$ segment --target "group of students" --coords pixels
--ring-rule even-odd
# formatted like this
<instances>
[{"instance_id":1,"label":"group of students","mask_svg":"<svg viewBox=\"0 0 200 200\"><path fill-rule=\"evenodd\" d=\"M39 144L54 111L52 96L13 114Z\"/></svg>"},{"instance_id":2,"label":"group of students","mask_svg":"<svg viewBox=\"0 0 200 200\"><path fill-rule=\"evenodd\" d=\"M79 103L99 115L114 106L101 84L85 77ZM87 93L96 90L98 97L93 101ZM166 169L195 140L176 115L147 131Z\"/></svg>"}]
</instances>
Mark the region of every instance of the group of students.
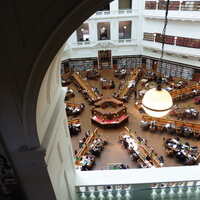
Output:
<instances>
[{"instance_id":1,"label":"group of students","mask_svg":"<svg viewBox=\"0 0 200 200\"><path fill-rule=\"evenodd\" d=\"M163 145L164 149L168 152L170 152L170 155L175 155L176 160L183 163L185 165L191 165L195 164L195 163L198 159L199 155L198 148L197 146L191 146L189 142L184 142L184 143L178 138L180 137L175 137L174 139L168 138L167 139L163 138Z\"/></svg>"},{"instance_id":2,"label":"group of students","mask_svg":"<svg viewBox=\"0 0 200 200\"><path fill-rule=\"evenodd\" d=\"M66 105L65 109L66 111L66 113L69 117L69 115L78 116L85 107L86 106L82 103L80 103L80 104L76 106L77 105L74 106L70 105Z\"/></svg>"},{"instance_id":3,"label":"group of students","mask_svg":"<svg viewBox=\"0 0 200 200\"><path fill-rule=\"evenodd\" d=\"M81 157L82 164L81 169L81 171L85 171L93 169L92 168L92 167L95 163L96 156L99 156L102 151L103 151L104 147L104 145L108 144L108 138L106 135L103 139L99 138L93 140L87 145L90 147L86 154ZM85 147L85 142L90 135L94 133L93 132L87 131L85 133L85 137L81 140L79 142L79 148L81 148ZM75 157L77 153L77 152L75 149Z\"/></svg>"}]
</instances>

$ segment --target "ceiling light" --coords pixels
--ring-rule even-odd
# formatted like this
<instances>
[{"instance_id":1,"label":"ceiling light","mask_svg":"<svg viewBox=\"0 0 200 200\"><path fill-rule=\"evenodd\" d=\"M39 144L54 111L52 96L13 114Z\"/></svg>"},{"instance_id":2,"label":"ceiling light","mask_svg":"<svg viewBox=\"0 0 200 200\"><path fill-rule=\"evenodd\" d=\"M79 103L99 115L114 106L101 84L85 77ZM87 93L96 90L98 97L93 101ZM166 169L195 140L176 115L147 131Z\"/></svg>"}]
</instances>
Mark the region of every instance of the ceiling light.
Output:
<instances>
[{"instance_id":1,"label":"ceiling light","mask_svg":"<svg viewBox=\"0 0 200 200\"><path fill-rule=\"evenodd\" d=\"M169 4L169 0L167 0L166 10L165 15L165 21L163 30L162 35L162 47L160 61L159 59L160 69L159 67L160 74L159 78L157 80L156 84L157 84L156 88L151 89L145 93L145 94L142 100L142 106L146 113L151 116L154 117L162 117L168 114L173 105L172 97L171 96L166 90L162 89L161 85L162 83L162 79L161 75L162 69L162 60L164 52L165 35L167 23L168 22L167 17Z\"/></svg>"}]
</instances>

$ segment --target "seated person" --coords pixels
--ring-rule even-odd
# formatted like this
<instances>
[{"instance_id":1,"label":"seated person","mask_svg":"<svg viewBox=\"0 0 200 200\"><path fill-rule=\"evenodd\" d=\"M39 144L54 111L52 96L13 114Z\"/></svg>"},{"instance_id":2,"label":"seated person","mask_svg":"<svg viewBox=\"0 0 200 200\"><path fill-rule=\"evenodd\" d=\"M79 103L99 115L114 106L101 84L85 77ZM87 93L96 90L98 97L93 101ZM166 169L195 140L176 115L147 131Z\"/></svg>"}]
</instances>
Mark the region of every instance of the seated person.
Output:
<instances>
[{"instance_id":1,"label":"seated person","mask_svg":"<svg viewBox=\"0 0 200 200\"><path fill-rule=\"evenodd\" d=\"M158 157L159 161L162 163L164 163L164 159L163 156L159 156L161 157Z\"/></svg>"},{"instance_id":2,"label":"seated person","mask_svg":"<svg viewBox=\"0 0 200 200\"><path fill-rule=\"evenodd\" d=\"M114 92L112 96L114 97L112 98L118 98L116 97L120 96L115 93Z\"/></svg>"},{"instance_id":3,"label":"seated person","mask_svg":"<svg viewBox=\"0 0 200 200\"><path fill-rule=\"evenodd\" d=\"M195 163L195 159L196 157L194 155L188 154L188 156L184 162L183 163L183 164L188 165L193 165Z\"/></svg>"},{"instance_id":4,"label":"seated person","mask_svg":"<svg viewBox=\"0 0 200 200\"><path fill-rule=\"evenodd\" d=\"M125 165L124 164L120 164L119 168L120 166L120 169L127 169Z\"/></svg>"},{"instance_id":5,"label":"seated person","mask_svg":"<svg viewBox=\"0 0 200 200\"><path fill-rule=\"evenodd\" d=\"M100 96L102 100L104 98L104 94L102 94Z\"/></svg>"},{"instance_id":6,"label":"seated person","mask_svg":"<svg viewBox=\"0 0 200 200\"><path fill-rule=\"evenodd\" d=\"M122 97L123 101L125 101L129 98L128 97L127 95L123 95Z\"/></svg>"},{"instance_id":7,"label":"seated person","mask_svg":"<svg viewBox=\"0 0 200 200\"><path fill-rule=\"evenodd\" d=\"M146 120L141 120L141 122L140 127L143 128L147 128L148 126L148 124Z\"/></svg>"},{"instance_id":8,"label":"seated person","mask_svg":"<svg viewBox=\"0 0 200 200\"><path fill-rule=\"evenodd\" d=\"M191 91L195 94L193 95L197 95L198 94L198 90L196 89L194 89Z\"/></svg>"},{"instance_id":9,"label":"seated person","mask_svg":"<svg viewBox=\"0 0 200 200\"><path fill-rule=\"evenodd\" d=\"M103 144L105 144L103 145L108 144L108 137L106 135L103 139Z\"/></svg>"},{"instance_id":10,"label":"seated person","mask_svg":"<svg viewBox=\"0 0 200 200\"><path fill-rule=\"evenodd\" d=\"M183 132L184 136L190 136L192 133L189 127L185 127L184 131Z\"/></svg>"},{"instance_id":11,"label":"seated person","mask_svg":"<svg viewBox=\"0 0 200 200\"><path fill-rule=\"evenodd\" d=\"M122 142L122 146L127 149L129 145L127 141L126 142L126 138L124 138L124 140Z\"/></svg>"}]
</instances>

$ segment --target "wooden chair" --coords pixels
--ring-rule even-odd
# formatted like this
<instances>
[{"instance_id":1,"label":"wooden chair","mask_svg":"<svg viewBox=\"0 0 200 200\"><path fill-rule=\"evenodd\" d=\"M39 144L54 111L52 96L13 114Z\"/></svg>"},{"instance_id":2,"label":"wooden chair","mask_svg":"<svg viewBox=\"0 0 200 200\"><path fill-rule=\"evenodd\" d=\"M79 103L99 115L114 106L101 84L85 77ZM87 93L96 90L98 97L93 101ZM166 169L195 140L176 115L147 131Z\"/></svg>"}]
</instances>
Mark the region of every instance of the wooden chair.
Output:
<instances>
[{"instance_id":1,"label":"wooden chair","mask_svg":"<svg viewBox=\"0 0 200 200\"><path fill-rule=\"evenodd\" d=\"M176 134L178 135L182 135L182 130L178 128L179 129L175 129Z\"/></svg>"},{"instance_id":2,"label":"wooden chair","mask_svg":"<svg viewBox=\"0 0 200 200\"><path fill-rule=\"evenodd\" d=\"M172 149L168 148L165 149L168 156L173 156L174 151Z\"/></svg>"},{"instance_id":3,"label":"wooden chair","mask_svg":"<svg viewBox=\"0 0 200 200\"><path fill-rule=\"evenodd\" d=\"M193 136L195 140L199 140L198 139L200 136L200 134L196 132L193 132Z\"/></svg>"}]
</instances>

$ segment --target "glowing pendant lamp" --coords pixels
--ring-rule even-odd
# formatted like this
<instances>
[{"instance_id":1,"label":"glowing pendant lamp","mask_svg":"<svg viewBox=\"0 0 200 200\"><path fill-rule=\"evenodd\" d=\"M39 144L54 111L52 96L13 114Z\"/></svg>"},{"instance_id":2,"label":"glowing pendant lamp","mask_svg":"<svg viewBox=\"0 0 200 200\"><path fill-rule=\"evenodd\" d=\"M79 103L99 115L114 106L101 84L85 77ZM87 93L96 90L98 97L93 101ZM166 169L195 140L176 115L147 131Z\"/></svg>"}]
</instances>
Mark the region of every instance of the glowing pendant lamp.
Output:
<instances>
[{"instance_id":1,"label":"glowing pendant lamp","mask_svg":"<svg viewBox=\"0 0 200 200\"><path fill-rule=\"evenodd\" d=\"M151 116L154 117L162 117L168 114L173 105L173 103L171 95L165 90L161 88L161 83L158 83L157 81L157 87L149 90L144 96L142 100L142 106L146 113Z\"/></svg>"},{"instance_id":2,"label":"glowing pendant lamp","mask_svg":"<svg viewBox=\"0 0 200 200\"><path fill-rule=\"evenodd\" d=\"M144 96L142 100L142 106L146 113L151 116L154 117L162 117L168 114L173 105L172 97L171 96L166 90L162 89L161 85L162 83L161 71L162 65L160 65L160 76L158 79L157 83L157 87L149 90ZM165 21L163 30L162 35L162 48L160 60L162 59L164 52L165 35L167 23L167 16L168 12L169 0L167 0L165 17Z\"/></svg>"}]
</instances>

